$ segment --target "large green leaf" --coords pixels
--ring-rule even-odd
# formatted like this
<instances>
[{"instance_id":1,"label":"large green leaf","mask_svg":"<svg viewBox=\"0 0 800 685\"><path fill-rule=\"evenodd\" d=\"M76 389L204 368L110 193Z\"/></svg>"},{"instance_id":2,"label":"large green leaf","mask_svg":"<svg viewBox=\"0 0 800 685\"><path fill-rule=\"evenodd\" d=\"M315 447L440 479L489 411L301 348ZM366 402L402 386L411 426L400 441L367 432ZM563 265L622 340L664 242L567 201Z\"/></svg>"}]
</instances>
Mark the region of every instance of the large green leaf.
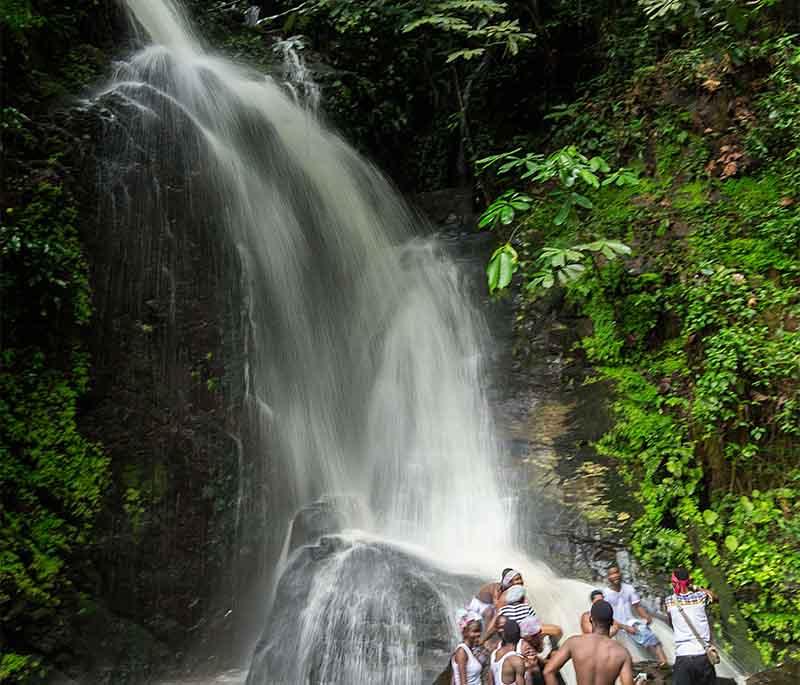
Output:
<instances>
[{"instance_id":1,"label":"large green leaf","mask_svg":"<svg viewBox=\"0 0 800 685\"><path fill-rule=\"evenodd\" d=\"M565 223L569 215L572 208L572 203L570 199L566 199L562 205L553 221L556 226L560 226Z\"/></svg>"}]
</instances>

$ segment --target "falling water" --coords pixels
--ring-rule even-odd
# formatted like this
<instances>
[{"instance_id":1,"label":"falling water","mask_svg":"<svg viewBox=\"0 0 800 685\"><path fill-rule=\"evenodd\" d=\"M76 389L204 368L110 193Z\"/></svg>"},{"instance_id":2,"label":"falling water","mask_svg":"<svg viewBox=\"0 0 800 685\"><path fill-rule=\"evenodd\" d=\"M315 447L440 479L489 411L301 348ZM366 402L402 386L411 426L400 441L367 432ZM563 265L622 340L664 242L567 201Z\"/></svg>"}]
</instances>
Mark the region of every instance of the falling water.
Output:
<instances>
[{"instance_id":1,"label":"falling water","mask_svg":"<svg viewBox=\"0 0 800 685\"><path fill-rule=\"evenodd\" d=\"M274 45L273 50L282 58L283 68L282 80L285 86L290 90L296 103L309 109L314 113L318 112L321 94L319 86L315 81L303 55L306 46L301 36L295 36L279 41Z\"/></svg>"},{"instance_id":2,"label":"falling water","mask_svg":"<svg viewBox=\"0 0 800 685\"><path fill-rule=\"evenodd\" d=\"M556 577L544 564L530 560L514 548L513 501L497 474L504 458L493 430L484 389L484 354L488 340L484 322L465 297L461 273L430 240L419 236L421 224L377 170L317 121L307 72L294 71L295 85L304 84L305 105L299 106L276 81L205 50L194 36L180 8L169 0L126 0L130 12L151 43L120 66L104 94L134 105L136 117L126 132L128 148L178 157L199 191L195 199L223 240L236 246L243 275L246 367L244 383L247 418L260 440L259 453L268 454L260 475L271 494L271 525L285 533L273 593L264 592L261 635L247 680L251 685L310 682L407 684L425 682L443 663L429 663L425 645L437 644L443 655L455 640L454 612L478 585L509 565L523 570L539 615L574 632L589 586ZM297 56L297 45L285 43L285 56ZM236 520L241 521L242 488Z\"/></svg>"}]
</instances>

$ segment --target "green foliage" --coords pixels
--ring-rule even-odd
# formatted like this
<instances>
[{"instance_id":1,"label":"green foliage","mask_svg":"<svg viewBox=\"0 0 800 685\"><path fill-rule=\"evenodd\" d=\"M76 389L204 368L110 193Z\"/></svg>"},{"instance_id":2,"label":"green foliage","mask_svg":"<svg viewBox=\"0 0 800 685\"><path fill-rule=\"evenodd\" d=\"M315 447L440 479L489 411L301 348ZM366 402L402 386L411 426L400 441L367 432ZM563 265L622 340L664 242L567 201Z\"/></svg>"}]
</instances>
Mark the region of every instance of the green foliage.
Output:
<instances>
[{"instance_id":1,"label":"green foliage","mask_svg":"<svg viewBox=\"0 0 800 685\"><path fill-rule=\"evenodd\" d=\"M518 254L510 243L506 243L495 250L487 266L487 283L490 295L506 288L510 285L514 274L518 268Z\"/></svg>"},{"instance_id":2,"label":"green foliage","mask_svg":"<svg viewBox=\"0 0 800 685\"><path fill-rule=\"evenodd\" d=\"M534 153L521 154L521 148L483 158L476 162L476 167L484 172L496 166L498 177L514 173L520 182L526 182L533 187L542 186L549 189L547 195L537 201L530 196L513 190L505 191L489 205L478 220L478 228L512 225L520 214L528 213L537 202L544 208L555 202L559 208L551 220L554 227L577 225L579 221L578 209L591 210L594 205L588 196L605 187L634 186L638 184L636 173L623 167L612 173L606 161L598 156L589 159L571 145L546 156ZM631 249L619 241L602 239L565 248L546 247L532 263L539 268L533 271L526 269L525 277L527 289L532 292L576 280L584 274L588 264L597 270L601 266L591 255L596 252L609 261L620 255L630 255ZM511 234L506 245L497 250L490 261L487 273L490 292L503 289L511 283L511 278L500 278L498 267L502 255L510 255L511 244L519 227ZM513 268L517 270L517 253L513 252Z\"/></svg>"},{"instance_id":3,"label":"green foliage","mask_svg":"<svg viewBox=\"0 0 800 685\"><path fill-rule=\"evenodd\" d=\"M499 223L505 225L509 225L513 223L518 213L523 213L529 211L533 200L527 195L511 190L502 194L487 207L480 217L478 223L478 228L493 228Z\"/></svg>"},{"instance_id":4,"label":"green foliage","mask_svg":"<svg viewBox=\"0 0 800 685\"><path fill-rule=\"evenodd\" d=\"M486 55L488 50L501 47L504 55L514 56L518 54L521 48L534 40L535 35L521 30L519 20L505 20L492 23L507 13L508 4L491 0L445 0L424 3L420 9L423 15L404 25L401 31L408 33L423 28L429 28L456 36L458 41L466 42L465 47L457 47L446 55L446 63L450 64L458 60L469 60Z\"/></svg>"},{"instance_id":5,"label":"green foliage","mask_svg":"<svg viewBox=\"0 0 800 685\"><path fill-rule=\"evenodd\" d=\"M108 477L108 461L98 446L84 439L77 427L77 404L87 388L89 365L80 341L79 329L88 323L91 311L87 268L74 224L76 213L60 185L43 180L15 207L6 208L6 221L0 230L0 253L4 266L0 279L4 336L0 374L0 598L0 629L11 641L12 651L4 656L1 672L5 681L22 680L39 668L36 658L13 651L17 631L31 625L46 625L53 622L66 598L74 594L68 562L87 545Z\"/></svg>"},{"instance_id":6,"label":"green foliage","mask_svg":"<svg viewBox=\"0 0 800 685\"><path fill-rule=\"evenodd\" d=\"M0 22L7 27L13 32L19 34L25 31L42 26L45 21L44 17L35 13L31 6L30 0L0 0Z\"/></svg>"},{"instance_id":7,"label":"green foliage","mask_svg":"<svg viewBox=\"0 0 800 685\"><path fill-rule=\"evenodd\" d=\"M600 269L592 253L602 254L605 259L610 261L621 255L631 255L631 248L619 241L609 240L598 240L587 244L581 244L566 248L544 247L536 261L542 268L528 281L527 290L534 292L538 289L550 289L557 283L563 286L578 279L586 273L587 263L594 269Z\"/></svg>"}]
</instances>

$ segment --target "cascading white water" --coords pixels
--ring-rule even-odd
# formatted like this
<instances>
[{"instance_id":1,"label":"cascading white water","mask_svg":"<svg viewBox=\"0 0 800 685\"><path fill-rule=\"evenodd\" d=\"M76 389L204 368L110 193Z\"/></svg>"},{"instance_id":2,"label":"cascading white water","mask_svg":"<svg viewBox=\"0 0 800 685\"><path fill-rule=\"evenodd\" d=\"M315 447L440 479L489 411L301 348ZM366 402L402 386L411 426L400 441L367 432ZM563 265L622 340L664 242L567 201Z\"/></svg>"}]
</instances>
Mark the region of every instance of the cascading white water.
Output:
<instances>
[{"instance_id":1,"label":"cascading white water","mask_svg":"<svg viewBox=\"0 0 800 685\"><path fill-rule=\"evenodd\" d=\"M324 538L318 546L284 547L277 604L264 603L264 632L247 681L253 685L314 682L407 684L422 682L432 668L420 659L421 633L441 623L455 639L452 614L483 579L496 578L505 565L522 569L539 615L574 632L590 586L558 578L544 565L515 550L513 505L496 472L504 459L492 428L484 387L482 361L487 339L484 323L465 297L461 274L429 241L418 236L420 224L379 173L315 118L312 107L297 106L277 83L201 48L179 7L169 0L127 0L129 10L152 43L121 65L105 92L135 105L140 118L128 135L136 145L158 152L163 144L178 150L189 175L204 179L205 203L222 239L234 241L240 257L247 302L243 308L250 332L246 342L246 401L250 422L258 429L271 465L262 472L285 475L287 490L281 494L286 515L324 497L339 496L354 504L340 508L344 532Z\"/></svg>"},{"instance_id":2,"label":"cascading white water","mask_svg":"<svg viewBox=\"0 0 800 685\"><path fill-rule=\"evenodd\" d=\"M273 49L282 59L284 67L283 82L290 90L296 103L309 109L314 113L318 111L321 95L319 86L314 80L302 53L305 49L305 42L301 36L294 36L276 43Z\"/></svg>"}]
</instances>

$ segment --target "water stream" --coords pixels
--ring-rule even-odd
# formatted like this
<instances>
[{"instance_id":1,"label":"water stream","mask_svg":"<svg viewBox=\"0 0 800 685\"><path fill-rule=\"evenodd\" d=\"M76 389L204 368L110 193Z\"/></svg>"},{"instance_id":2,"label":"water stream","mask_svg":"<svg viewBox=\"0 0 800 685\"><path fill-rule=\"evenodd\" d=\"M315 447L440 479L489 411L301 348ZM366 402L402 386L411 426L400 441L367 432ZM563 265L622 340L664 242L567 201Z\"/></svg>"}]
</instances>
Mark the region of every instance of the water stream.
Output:
<instances>
[{"instance_id":1,"label":"water stream","mask_svg":"<svg viewBox=\"0 0 800 685\"><path fill-rule=\"evenodd\" d=\"M454 613L486 579L495 579L507 565L522 569L538 614L575 632L591 586L557 576L542 562L517 549L515 496L498 473L505 457L493 427L485 390L490 338L483 317L466 295L465 276L379 172L317 120L315 91L300 63L290 61L293 95L277 81L208 51L197 38L179 6L169 0L126 0L146 47L121 64L104 92L134 105L138 114L127 132L127 145L177 157L203 192L197 199L224 241L230 241L239 253L245 297L241 310L249 332L244 342L246 420L257 433L265 483L240 482L236 524L244 528L246 503L267 489L271 498L262 508L281 543L270 563L273 580L254 609L261 618L261 632L247 668L247 685L378 682L390 685L430 682L456 640ZM287 58L296 58L296 43L279 46ZM237 682L244 674L225 674L216 682Z\"/></svg>"}]
</instances>

